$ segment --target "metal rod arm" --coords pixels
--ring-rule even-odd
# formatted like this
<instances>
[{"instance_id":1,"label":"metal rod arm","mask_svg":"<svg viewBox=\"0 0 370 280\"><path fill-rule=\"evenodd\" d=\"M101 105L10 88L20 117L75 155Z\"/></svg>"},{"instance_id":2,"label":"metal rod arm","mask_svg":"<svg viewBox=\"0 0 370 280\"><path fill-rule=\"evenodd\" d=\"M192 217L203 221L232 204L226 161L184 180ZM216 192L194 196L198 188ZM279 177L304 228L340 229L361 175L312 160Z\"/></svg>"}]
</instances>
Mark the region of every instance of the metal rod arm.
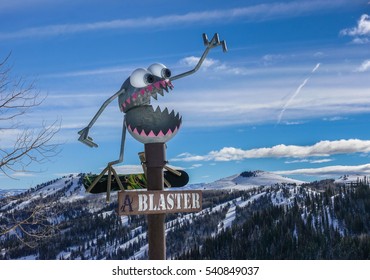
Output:
<instances>
[{"instance_id":1,"label":"metal rod arm","mask_svg":"<svg viewBox=\"0 0 370 280\"><path fill-rule=\"evenodd\" d=\"M78 140L83 143L90 147L97 147L99 146L95 143L94 143L92 138L88 136L89 132L89 130L94 124L99 117L107 106L117 97L125 91L121 89L105 101L98 111L94 116L88 125L88 126L78 132L80 136Z\"/></svg>"},{"instance_id":2,"label":"metal rod arm","mask_svg":"<svg viewBox=\"0 0 370 280\"><path fill-rule=\"evenodd\" d=\"M204 61L210 50L213 48L221 45L223 49L224 52L227 52L227 48L225 40L220 42L218 33L215 33L211 41L208 41L207 35L203 33L203 37L204 45L207 46L198 62L194 68L194 69L188 71L177 75L170 78L171 81L176 80L180 78L182 78L192 74L199 70L199 69Z\"/></svg>"},{"instance_id":3,"label":"metal rod arm","mask_svg":"<svg viewBox=\"0 0 370 280\"><path fill-rule=\"evenodd\" d=\"M105 101L102 105L98 111L94 116L90 122L87 127L90 128L92 127L98 118L109 104L117 97L125 91L121 89L112 96Z\"/></svg>"}]
</instances>

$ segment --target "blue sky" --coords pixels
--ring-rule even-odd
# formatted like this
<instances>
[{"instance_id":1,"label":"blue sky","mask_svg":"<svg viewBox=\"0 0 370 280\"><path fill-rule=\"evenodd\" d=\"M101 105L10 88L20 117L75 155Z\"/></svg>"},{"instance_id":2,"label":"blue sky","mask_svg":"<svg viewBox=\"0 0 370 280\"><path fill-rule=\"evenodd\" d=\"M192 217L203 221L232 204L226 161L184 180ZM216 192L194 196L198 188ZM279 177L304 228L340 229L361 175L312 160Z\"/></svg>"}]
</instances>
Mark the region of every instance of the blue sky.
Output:
<instances>
[{"instance_id":1,"label":"blue sky","mask_svg":"<svg viewBox=\"0 0 370 280\"><path fill-rule=\"evenodd\" d=\"M112 102L89 133L100 148L91 149L77 141L77 132L85 127L104 101L116 92L133 70L159 62L169 67L174 75L191 69L203 51L202 33L207 33L210 38L217 31L230 49L225 55L220 48L212 50L202 68L194 75L175 81L173 92L158 99L158 103L180 112L183 117L183 125L176 137L168 142L167 157L171 164L187 169L192 182L208 182L243 171L261 169L304 180L339 176L344 173L370 174L370 78L370 5L368 0L226 1L151 1L85 0L63 1L27 0L0 1L0 57L6 57L10 51L13 74L35 82L39 91L47 96L43 104L22 118L23 125L36 128L44 121L61 120L61 130L54 140L63 143L61 153L46 164L31 166L38 173L11 173L15 180L0 174L0 188L18 187L25 188L68 173L85 172L99 172L107 163L118 158L123 116L116 101ZM124 165L131 167L140 163L136 154L144 149L142 145L128 135L126 142ZM0 148L9 148L17 131L1 130L0 135Z\"/></svg>"}]
</instances>

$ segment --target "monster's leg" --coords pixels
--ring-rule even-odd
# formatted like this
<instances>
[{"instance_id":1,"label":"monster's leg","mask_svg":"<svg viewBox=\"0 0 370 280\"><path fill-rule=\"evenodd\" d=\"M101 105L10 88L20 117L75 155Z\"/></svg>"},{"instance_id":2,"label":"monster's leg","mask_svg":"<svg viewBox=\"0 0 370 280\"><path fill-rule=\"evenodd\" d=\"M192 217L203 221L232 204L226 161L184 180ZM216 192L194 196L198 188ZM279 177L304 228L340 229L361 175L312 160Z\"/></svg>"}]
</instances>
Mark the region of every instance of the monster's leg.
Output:
<instances>
[{"instance_id":1,"label":"monster's leg","mask_svg":"<svg viewBox=\"0 0 370 280\"><path fill-rule=\"evenodd\" d=\"M126 134L125 118L124 116L123 123L121 141L121 145L119 159L108 163L108 177L107 196L107 200L108 202L110 197L111 183L111 178L112 172L121 190L124 190L124 188L116 172L113 168L112 165L117 164L123 162L124 156L124 149Z\"/></svg>"},{"instance_id":2,"label":"monster's leg","mask_svg":"<svg viewBox=\"0 0 370 280\"><path fill-rule=\"evenodd\" d=\"M108 165L112 166L113 165L123 162L124 156L124 149L126 134L125 118L124 116L123 124L121 140L121 144L120 151L119 159L108 163Z\"/></svg>"},{"instance_id":3,"label":"monster's leg","mask_svg":"<svg viewBox=\"0 0 370 280\"><path fill-rule=\"evenodd\" d=\"M109 202L110 198L111 184L111 180L112 172L121 190L125 190L116 172L113 168L112 165L117 164L123 162L124 154L124 147L126 135L126 132L125 119L124 117L123 124L121 140L121 145L119 159L108 163L107 167L103 170L90 186L87 190L89 193L108 170L107 192L107 202Z\"/></svg>"}]
</instances>

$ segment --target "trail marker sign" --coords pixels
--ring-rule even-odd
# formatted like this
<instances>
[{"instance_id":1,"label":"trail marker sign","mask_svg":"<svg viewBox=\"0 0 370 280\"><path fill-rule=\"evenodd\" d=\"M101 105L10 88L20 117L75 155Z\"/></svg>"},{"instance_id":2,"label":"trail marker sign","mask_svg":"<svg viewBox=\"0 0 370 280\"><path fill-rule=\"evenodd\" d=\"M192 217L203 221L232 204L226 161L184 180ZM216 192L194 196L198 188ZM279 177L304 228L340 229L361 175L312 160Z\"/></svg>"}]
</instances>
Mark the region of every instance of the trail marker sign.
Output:
<instances>
[{"instance_id":1,"label":"trail marker sign","mask_svg":"<svg viewBox=\"0 0 370 280\"><path fill-rule=\"evenodd\" d=\"M157 214L175 213L184 212L198 212L202 210L202 191L136 191L120 191L118 197L118 215L123 215Z\"/></svg>"}]
</instances>

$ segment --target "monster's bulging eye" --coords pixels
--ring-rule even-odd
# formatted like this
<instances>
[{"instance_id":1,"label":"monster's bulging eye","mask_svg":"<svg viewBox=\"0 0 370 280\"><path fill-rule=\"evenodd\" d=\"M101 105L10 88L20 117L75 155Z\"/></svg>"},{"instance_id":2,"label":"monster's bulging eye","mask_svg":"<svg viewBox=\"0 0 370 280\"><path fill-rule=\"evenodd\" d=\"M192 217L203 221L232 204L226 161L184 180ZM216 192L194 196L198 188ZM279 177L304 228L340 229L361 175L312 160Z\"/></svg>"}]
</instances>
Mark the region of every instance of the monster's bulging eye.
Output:
<instances>
[{"instance_id":1,"label":"monster's bulging eye","mask_svg":"<svg viewBox=\"0 0 370 280\"><path fill-rule=\"evenodd\" d=\"M138 68L132 73L130 77L130 81L131 85L137 88L141 88L146 86L154 82L154 78L152 74L146 70L142 68Z\"/></svg>"},{"instance_id":2,"label":"monster's bulging eye","mask_svg":"<svg viewBox=\"0 0 370 280\"><path fill-rule=\"evenodd\" d=\"M166 79L171 77L171 71L162 64L158 63L154 63L156 64L152 64L148 69L148 71L152 73L154 75L158 77L164 78Z\"/></svg>"}]
</instances>

